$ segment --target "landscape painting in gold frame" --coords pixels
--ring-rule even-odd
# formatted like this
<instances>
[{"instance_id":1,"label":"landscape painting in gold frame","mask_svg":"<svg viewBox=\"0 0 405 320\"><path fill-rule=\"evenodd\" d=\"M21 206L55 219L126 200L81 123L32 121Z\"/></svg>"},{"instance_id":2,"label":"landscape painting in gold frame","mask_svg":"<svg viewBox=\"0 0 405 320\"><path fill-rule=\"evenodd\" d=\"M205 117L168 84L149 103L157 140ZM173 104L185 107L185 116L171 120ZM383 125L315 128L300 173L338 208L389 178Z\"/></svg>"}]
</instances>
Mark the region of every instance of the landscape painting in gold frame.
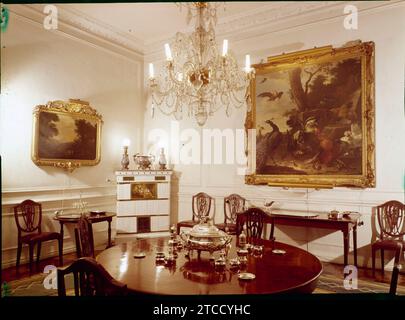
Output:
<instances>
[{"instance_id":1,"label":"landscape painting in gold frame","mask_svg":"<svg viewBox=\"0 0 405 320\"><path fill-rule=\"evenodd\" d=\"M88 102L76 99L71 99L67 102L58 100L49 102L45 105L39 105L34 109L33 126L32 157L33 162L39 166L51 166L64 168L70 171L81 166L92 166L96 165L100 162L102 117L90 106Z\"/></svg>"},{"instance_id":2,"label":"landscape painting in gold frame","mask_svg":"<svg viewBox=\"0 0 405 320\"><path fill-rule=\"evenodd\" d=\"M267 63L254 65L256 76L251 81L250 87L251 107L247 114L245 128L253 137L248 140L247 150L249 171L245 178L246 184L266 184L272 186L330 188L341 186L366 188L375 186L374 101L374 42L359 42L339 48L327 46L268 58Z\"/></svg>"}]
</instances>

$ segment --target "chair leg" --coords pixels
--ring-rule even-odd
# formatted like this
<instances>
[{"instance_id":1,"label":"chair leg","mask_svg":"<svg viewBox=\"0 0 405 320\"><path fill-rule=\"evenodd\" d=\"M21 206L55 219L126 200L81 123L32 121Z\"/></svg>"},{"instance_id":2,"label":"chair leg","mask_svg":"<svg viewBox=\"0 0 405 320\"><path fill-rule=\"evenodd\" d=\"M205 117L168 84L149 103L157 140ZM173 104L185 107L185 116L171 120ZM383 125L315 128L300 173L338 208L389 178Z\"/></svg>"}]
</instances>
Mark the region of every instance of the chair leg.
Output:
<instances>
[{"instance_id":1,"label":"chair leg","mask_svg":"<svg viewBox=\"0 0 405 320\"><path fill-rule=\"evenodd\" d=\"M34 247L34 243L30 243L29 246L29 264L30 272L32 272L32 265L33 259Z\"/></svg>"},{"instance_id":2,"label":"chair leg","mask_svg":"<svg viewBox=\"0 0 405 320\"><path fill-rule=\"evenodd\" d=\"M394 265L392 273L390 288L390 292L388 293L395 295L396 293L398 283L399 265L401 258L402 244L400 247L396 249L394 261Z\"/></svg>"},{"instance_id":3,"label":"chair leg","mask_svg":"<svg viewBox=\"0 0 405 320\"><path fill-rule=\"evenodd\" d=\"M181 227L178 223L177 225L177 234L180 235L180 231Z\"/></svg>"},{"instance_id":4,"label":"chair leg","mask_svg":"<svg viewBox=\"0 0 405 320\"><path fill-rule=\"evenodd\" d=\"M375 248L372 248L372 276L375 277L375 260L376 252Z\"/></svg>"},{"instance_id":5,"label":"chair leg","mask_svg":"<svg viewBox=\"0 0 405 320\"><path fill-rule=\"evenodd\" d=\"M397 266L396 268L395 265L392 272L392 276L391 280L390 289L389 293L394 295L396 294L398 279L399 270Z\"/></svg>"},{"instance_id":6,"label":"chair leg","mask_svg":"<svg viewBox=\"0 0 405 320\"><path fill-rule=\"evenodd\" d=\"M22 243L20 242L18 242L17 255L17 257L16 266L18 270L20 264L20 260L22 249Z\"/></svg>"},{"instance_id":7,"label":"chair leg","mask_svg":"<svg viewBox=\"0 0 405 320\"><path fill-rule=\"evenodd\" d=\"M382 274L383 277L384 275L384 249L381 249L381 255L380 253L381 258Z\"/></svg>"},{"instance_id":8,"label":"chair leg","mask_svg":"<svg viewBox=\"0 0 405 320\"><path fill-rule=\"evenodd\" d=\"M38 264L40 260L41 247L42 243L40 242L38 242L37 247L37 259L36 263Z\"/></svg>"}]
</instances>

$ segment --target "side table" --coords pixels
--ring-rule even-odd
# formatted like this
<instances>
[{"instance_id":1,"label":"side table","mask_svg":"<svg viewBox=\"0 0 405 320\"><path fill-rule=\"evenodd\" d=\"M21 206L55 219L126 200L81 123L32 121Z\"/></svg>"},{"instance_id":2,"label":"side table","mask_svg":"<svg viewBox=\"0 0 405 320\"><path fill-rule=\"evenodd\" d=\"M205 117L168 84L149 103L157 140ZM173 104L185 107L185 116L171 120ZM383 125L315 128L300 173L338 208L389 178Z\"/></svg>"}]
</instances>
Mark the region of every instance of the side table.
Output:
<instances>
[{"instance_id":1,"label":"side table","mask_svg":"<svg viewBox=\"0 0 405 320\"><path fill-rule=\"evenodd\" d=\"M111 212L107 212L104 214L95 214L97 215L89 214L87 216L88 220L93 224L94 223L104 222L104 221L108 222L108 239L107 248L111 247L111 226L112 218L116 216L116 213ZM62 240L62 251L63 253L63 248L64 224L77 224L81 216L80 214L66 214L62 215L59 215L54 217L54 221L55 220L59 221L60 225L60 232Z\"/></svg>"}]
</instances>

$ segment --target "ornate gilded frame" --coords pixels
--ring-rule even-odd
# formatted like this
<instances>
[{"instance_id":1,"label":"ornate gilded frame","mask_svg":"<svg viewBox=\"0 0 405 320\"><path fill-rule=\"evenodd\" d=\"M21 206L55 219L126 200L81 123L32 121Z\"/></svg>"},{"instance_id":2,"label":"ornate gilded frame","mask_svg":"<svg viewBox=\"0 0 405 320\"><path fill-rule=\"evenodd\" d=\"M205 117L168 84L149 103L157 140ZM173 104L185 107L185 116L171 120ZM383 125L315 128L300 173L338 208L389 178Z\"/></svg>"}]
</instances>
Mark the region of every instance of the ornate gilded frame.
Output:
<instances>
[{"instance_id":1,"label":"ornate gilded frame","mask_svg":"<svg viewBox=\"0 0 405 320\"><path fill-rule=\"evenodd\" d=\"M255 148L256 134L254 129L256 129L256 106L255 79L253 78L250 83L250 96L248 97L251 102L246 115L245 127L248 138L246 152L248 159L248 174L244 175L246 184L288 187L320 188L347 187L370 188L376 185L375 176L375 97L374 46L373 42L359 42L339 48L335 48L328 46L291 53L268 58L267 63L253 65L256 74L264 73L273 68L291 68L292 65L303 65L318 62L336 61L341 59L355 57L360 57L361 63L361 82L362 94L361 98L362 130L362 175L283 175L279 174L273 175L256 174L256 152Z\"/></svg>"},{"instance_id":2,"label":"ornate gilded frame","mask_svg":"<svg viewBox=\"0 0 405 320\"><path fill-rule=\"evenodd\" d=\"M101 157L101 127L103 123L102 116L94 109L90 106L88 102L77 99L69 99L69 102L58 100L49 102L45 105L40 105L36 106L33 112L33 124L32 147L31 157L33 162L38 166L50 166L63 168L71 172L76 168L83 166L93 166L99 164ZM39 155L39 137L40 123L39 119L42 112L59 114L60 115L67 115L75 119L89 120L96 123L96 148L95 146L96 153L94 159L71 159L49 158L44 158Z\"/></svg>"}]
</instances>

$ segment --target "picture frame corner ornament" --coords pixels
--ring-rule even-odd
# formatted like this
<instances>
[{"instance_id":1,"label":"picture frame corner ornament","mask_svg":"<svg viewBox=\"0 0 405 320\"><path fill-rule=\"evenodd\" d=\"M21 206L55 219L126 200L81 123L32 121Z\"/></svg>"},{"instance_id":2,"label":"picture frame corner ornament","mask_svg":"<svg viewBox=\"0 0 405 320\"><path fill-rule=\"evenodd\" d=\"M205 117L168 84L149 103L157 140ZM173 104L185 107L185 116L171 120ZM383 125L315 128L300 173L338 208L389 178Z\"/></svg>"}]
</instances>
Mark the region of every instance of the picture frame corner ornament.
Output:
<instances>
[{"instance_id":1,"label":"picture frame corner ornament","mask_svg":"<svg viewBox=\"0 0 405 320\"><path fill-rule=\"evenodd\" d=\"M254 184L254 177L250 174L248 175L246 175L245 178L245 183L248 184Z\"/></svg>"}]
</instances>

